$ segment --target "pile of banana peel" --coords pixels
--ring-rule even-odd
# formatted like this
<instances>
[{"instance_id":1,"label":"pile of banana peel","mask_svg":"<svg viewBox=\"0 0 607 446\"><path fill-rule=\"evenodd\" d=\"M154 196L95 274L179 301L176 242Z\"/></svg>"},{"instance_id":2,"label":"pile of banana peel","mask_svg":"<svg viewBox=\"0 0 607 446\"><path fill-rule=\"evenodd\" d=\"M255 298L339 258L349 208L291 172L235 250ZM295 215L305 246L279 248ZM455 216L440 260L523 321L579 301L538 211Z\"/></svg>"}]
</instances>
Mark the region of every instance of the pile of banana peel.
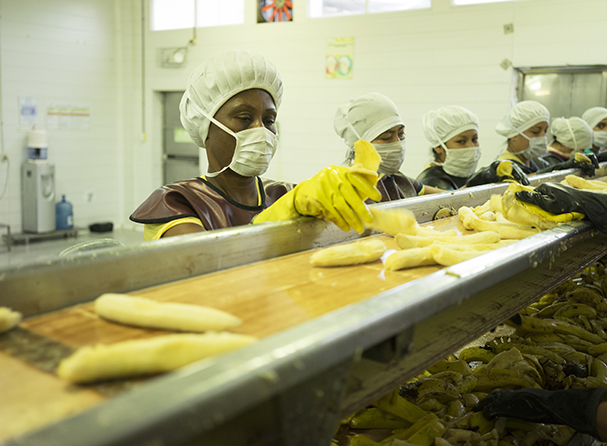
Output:
<instances>
[{"instance_id":1,"label":"pile of banana peel","mask_svg":"<svg viewBox=\"0 0 607 446\"><path fill-rule=\"evenodd\" d=\"M496 335L482 345L471 346L438 362L419 375L366 408L345 419L336 434L333 445L346 446L406 446L410 445L433 446L499 446L566 445L576 432L567 426L535 423L504 417L489 421L479 412L473 412L472 408L490 392L505 389L538 388L553 390L572 388L607 387L607 260L606 256L522 311L495 332L509 332L505 337Z\"/></svg>"}]
</instances>

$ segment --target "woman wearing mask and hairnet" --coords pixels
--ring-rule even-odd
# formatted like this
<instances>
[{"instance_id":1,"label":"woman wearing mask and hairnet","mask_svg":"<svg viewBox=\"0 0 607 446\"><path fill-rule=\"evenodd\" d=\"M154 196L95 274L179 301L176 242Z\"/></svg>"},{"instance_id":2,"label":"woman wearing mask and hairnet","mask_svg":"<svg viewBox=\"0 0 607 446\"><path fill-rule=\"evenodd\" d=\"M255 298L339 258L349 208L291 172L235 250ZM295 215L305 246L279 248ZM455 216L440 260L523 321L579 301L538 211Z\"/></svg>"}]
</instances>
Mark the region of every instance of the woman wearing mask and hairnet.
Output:
<instances>
[{"instance_id":1,"label":"woman wearing mask and hairnet","mask_svg":"<svg viewBox=\"0 0 607 446\"><path fill-rule=\"evenodd\" d=\"M585 111L582 117L588 124L593 131L593 142L592 149L600 162L607 161L607 151L600 152L607 147L607 108L601 107L594 107Z\"/></svg>"},{"instance_id":2,"label":"woman wearing mask and hairnet","mask_svg":"<svg viewBox=\"0 0 607 446\"><path fill-rule=\"evenodd\" d=\"M551 166L564 163L572 159L575 153L584 153L584 149L589 149L592 145L592 130L588 124L582 119L578 117L564 118L563 117L554 119L550 127L550 131L553 136L553 140L546 153L539 157Z\"/></svg>"},{"instance_id":3,"label":"woman wearing mask and hairnet","mask_svg":"<svg viewBox=\"0 0 607 446\"><path fill-rule=\"evenodd\" d=\"M354 163L354 143L359 139L370 141L374 146L381 157L381 161L378 170L380 177L377 187L381 194L381 202L412 197L429 193L441 192L433 187L426 187L418 181L409 178L399 171L404 160L405 152L405 126L395 104L387 97L378 92L366 93L339 107L334 118L334 128L336 132L344 141L348 147L345 163L348 167Z\"/></svg>"},{"instance_id":4,"label":"woman wearing mask and hairnet","mask_svg":"<svg viewBox=\"0 0 607 446\"><path fill-rule=\"evenodd\" d=\"M364 202L367 197L379 199L380 195L375 186L378 175L374 172L351 172L347 168L334 166L324 169L312 178L295 186L259 178L267 169L276 149L277 143L276 117L283 90L281 78L275 66L261 55L243 50L229 50L216 53L192 72L180 104L181 121L195 143L206 150L208 161L208 172L205 176L177 182L159 188L135 210L130 219L135 222L145 224L144 236L146 240L248 224L255 217L257 222L284 220L304 215L324 218L337 224L341 229L363 231L362 220L371 221L372 217Z\"/></svg>"},{"instance_id":5,"label":"woman wearing mask and hairnet","mask_svg":"<svg viewBox=\"0 0 607 446\"><path fill-rule=\"evenodd\" d=\"M455 190L465 186L471 186L512 179L528 184L528 180L521 171L509 162L502 163L496 162L476 172L476 168L481 154L480 146L478 140L478 127L479 119L475 114L463 107L457 106L448 106L428 112L424 115L422 124L425 136L431 144L431 150L432 162L416 177L419 182L445 190ZM498 169L501 163L502 167Z\"/></svg>"},{"instance_id":6,"label":"woman wearing mask and hairnet","mask_svg":"<svg viewBox=\"0 0 607 446\"><path fill-rule=\"evenodd\" d=\"M538 102L534 101L522 101L514 106L496 126L496 132L507 139L506 144L506 149L498 156L497 160L510 160L516 162L526 174L534 173L548 165L541 160L535 160L547 151L547 139L546 134L549 124L550 114L547 108Z\"/></svg>"}]
</instances>

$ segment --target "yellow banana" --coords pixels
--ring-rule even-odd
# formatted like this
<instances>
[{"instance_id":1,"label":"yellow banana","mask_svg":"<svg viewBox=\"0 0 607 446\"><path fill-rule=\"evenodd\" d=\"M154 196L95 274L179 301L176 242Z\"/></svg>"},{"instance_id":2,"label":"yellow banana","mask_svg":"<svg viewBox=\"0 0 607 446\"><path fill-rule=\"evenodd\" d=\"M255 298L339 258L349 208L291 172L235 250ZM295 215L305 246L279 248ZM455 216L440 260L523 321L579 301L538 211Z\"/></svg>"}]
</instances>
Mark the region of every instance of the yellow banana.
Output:
<instances>
[{"instance_id":1,"label":"yellow banana","mask_svg":"<svg viewBox=\"0 0 607 446\"><path fill-rule=\"evenodd\" d=\"M375 407L370 407L358 412L351 417L348 423L352 428L361 429L383 429L406 428L412 424L403 419Z\"/></svg>"},{"instance_id":2,"label":"yellow banana","mask_svg":"<svg viewBox=\"0 0 607 446\"><path fill-rule=\"evenodd\" d=\"M559 310L568 305L570 305L570 303L565 301L566 302L555 302L549 305L544 307L539 311L538 316L542 318L550 318L554 316Z\"/></svg>"},{"instance_id":3,"label":"yellow banana","mask_svg":"<svg viewBox=\"0 0 607 446\"><path fill-rule=\"evenodd\" d=\"M554 313L554 316L562 316L566 317L571 318L578 316L584 316L587 318L596 318L597 314L596 310L592 307L588 305L580 303L570 304L572 303L566 303Z\"/></svg>"},{"instance_id":4,"label":"yellow banana","mask_svg":"<svg viewBox=\"0 0 607 446\"><path fill-rule=\"evenodd\" d=\"M341 244L322 249L314 253L310 258L310 263L314 266L320 267L341 266L355 265L373 262L381 258L387 249L385 245L380 239L374 238L368 238L353 243Z\"/></svg>"},{"instance_id":5,"label":"yellow banana","mask_svg":"<svg viewBox=\"0 0 607 446\"><path fill-rule=\"evenodd\" d=\"M423 417L419 419L410 427L406 429L396 429L393 431L393 435L385 439L384 441L390 441L393 439L406 440L426 425L434 422L439 421L437 416L433 413L429 413Z\"/></svg>"},{"instance_id":6,"label":"yellow banana","mask_svg":"<svg viewBox=\"0 0 607 446\"><path fill-rule=\"evenodd\" d=\"M454 371L466 376L471 375L472 371L469 365L466 361L461 359L449 361L447 360L442 360L427 369L430 373L434 374L445 371Z\"/></svg>"},{"instance_id":7,"label":"yellow banana","mask_svg":"<svg viewBox=\"0 0 607 446\"><path fill-rule=\"evenodd\" d=\"M595 357L607 353L607 343L603 343L599 344L593 345L588 348L588 353Z\"/></svg>"},{"instance_id":8,"label":"yellow banana","mask_svg":"<svg viewBox=\"0 0 607 446\"><path fill-rule=\"evenodd\" d=\"M373 441L363 434L358 434L351 437L349 443L350 446L378 446L381 444L380 443Z\"/></svg>"},{"instance_id":9,"label":"yellow banana","mask_svg":"<svg viewBox=\"0 0 607 446\"><path fill-rule=\"evenodd\" d=\"M446 412L447 414L448 415L454 418L458 418L464 416L466 413L466 408L462 402L463 401L457 400L453 400L448 404Z\"/></svg>"},{"instance_id":10,"label":"yellow banana","mask_svg":"<svg viewBox=\"0 0 607 446\"><path fill-rule=\"evenodd\" d=\"M406 384L400 387L399 394L403 397L420 402L427 398L434 398L443 403L447 403L452 400L460 398L461 394L453 384L443 380L434 378L429 378L415 382Z\"/></svg>"},{"instance_id":11,"label":"yellow banana","mask_svg":"<svg viewBox=\"0 0 607 446\"><path fill-rule=\"evenodd\" d=\"M424 426L407 438L406 437L407 442L417 445L424 446L431 446L434 442L435 437L442 437L446 430L446 427L439 421L438 420L425 424Z\"/></svg>"},{"instance_id":12,"label":"yellow banana","mask_svg":"<svg viewBox=\"0 0 607 446\"><path fill-rule=\"evenodd\" d=\"M474 412L471 418L470 423L470 428L481 434L481 435L489 433L494 427L495 423L495 420L490 421L485 418L482 412Z\"/></svg>"},{"instance_id":13,"label":"yellow banana","mask_svg":"<svg viewBox=\"0 0 607 446\"><path fill-rule=\"evenodd\" d=\"M428 413L398 394L398 390L396 390L376 401L373 405L385 411L412 423L414 423L428 414Z\"/></svg>"},{"instance_id":14,"label":"yellow banana","mask_svg":"<svg viewBox=\"0 0 607 446\"><path fill-rule=\"evenodd\" d=\"M478 361L486 363L490 362L496 355L489 349L475 346L471 347L465 348L461 351L458 358L467 362Z\"/></svg>"},{"instance_id":15,"label":"yellow banana","mask_svg":"<svg viewBox=\"0 0 607 446\"><path fill-rule=\"evenodd\" d=\"M579 303L583 303L588 305L592 307L601 315L607 315L607 303L603 297L596 291L588 287L584 286L579 286L579 287L571 291L567 294L566 299L570 302Z\"/></svg>"}]
</instances>

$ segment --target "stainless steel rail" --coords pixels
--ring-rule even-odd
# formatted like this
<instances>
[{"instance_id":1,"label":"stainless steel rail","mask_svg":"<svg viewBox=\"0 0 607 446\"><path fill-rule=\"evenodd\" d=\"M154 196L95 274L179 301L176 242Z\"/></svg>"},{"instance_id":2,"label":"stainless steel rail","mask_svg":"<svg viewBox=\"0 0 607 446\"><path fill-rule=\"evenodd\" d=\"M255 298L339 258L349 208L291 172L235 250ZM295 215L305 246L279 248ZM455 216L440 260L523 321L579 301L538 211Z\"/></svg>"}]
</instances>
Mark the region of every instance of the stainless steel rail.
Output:
<instances>
[{"instance_id":1,"label":"stainless steel rail","mask_svg":"<svg viewBox=\"0 0 607 446\"><path fill-rule=\"evenodd\" d=\"M135 247L105 249L74 257L68 257L0 270L0 305L10 307L28 316L42 313L91 300L106 292L125 292L208 273L353 239L360 236L355 231L345 233L332 224L312 218L302 218L295 221L238 227L144 243ZM396 207L410 209L415 215L419 222L428 222L442 208L457 209L462 206L476 206L485 202L492 194L501 193L507 188L507 184L495 184L375 205L379 207ZM532 184L547 181L558 181L577 170L569 170L558 173L532 177Z\"/></svg>"}]
</instances>

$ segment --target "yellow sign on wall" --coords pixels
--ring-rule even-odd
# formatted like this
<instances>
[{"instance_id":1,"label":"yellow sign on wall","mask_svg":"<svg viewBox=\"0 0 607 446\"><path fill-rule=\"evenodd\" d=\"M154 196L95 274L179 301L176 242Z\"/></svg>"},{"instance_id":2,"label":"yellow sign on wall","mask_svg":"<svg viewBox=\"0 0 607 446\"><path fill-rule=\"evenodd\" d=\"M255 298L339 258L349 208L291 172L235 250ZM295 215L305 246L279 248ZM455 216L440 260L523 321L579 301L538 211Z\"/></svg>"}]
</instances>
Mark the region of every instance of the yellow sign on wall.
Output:
<instances>
[{"instance_id":1,"label":"yellow sign on wall","mask_svg":"<svg viewBox=\"0 0 607 446\"><path fill-rule=\"evenodd\" d=\"M354 37L347 37L345 38L332 38L328 40L325 61L325 77L335 79L339 78L346 79L352 78L353 66Z\"/></svg>"}]
</instances>

